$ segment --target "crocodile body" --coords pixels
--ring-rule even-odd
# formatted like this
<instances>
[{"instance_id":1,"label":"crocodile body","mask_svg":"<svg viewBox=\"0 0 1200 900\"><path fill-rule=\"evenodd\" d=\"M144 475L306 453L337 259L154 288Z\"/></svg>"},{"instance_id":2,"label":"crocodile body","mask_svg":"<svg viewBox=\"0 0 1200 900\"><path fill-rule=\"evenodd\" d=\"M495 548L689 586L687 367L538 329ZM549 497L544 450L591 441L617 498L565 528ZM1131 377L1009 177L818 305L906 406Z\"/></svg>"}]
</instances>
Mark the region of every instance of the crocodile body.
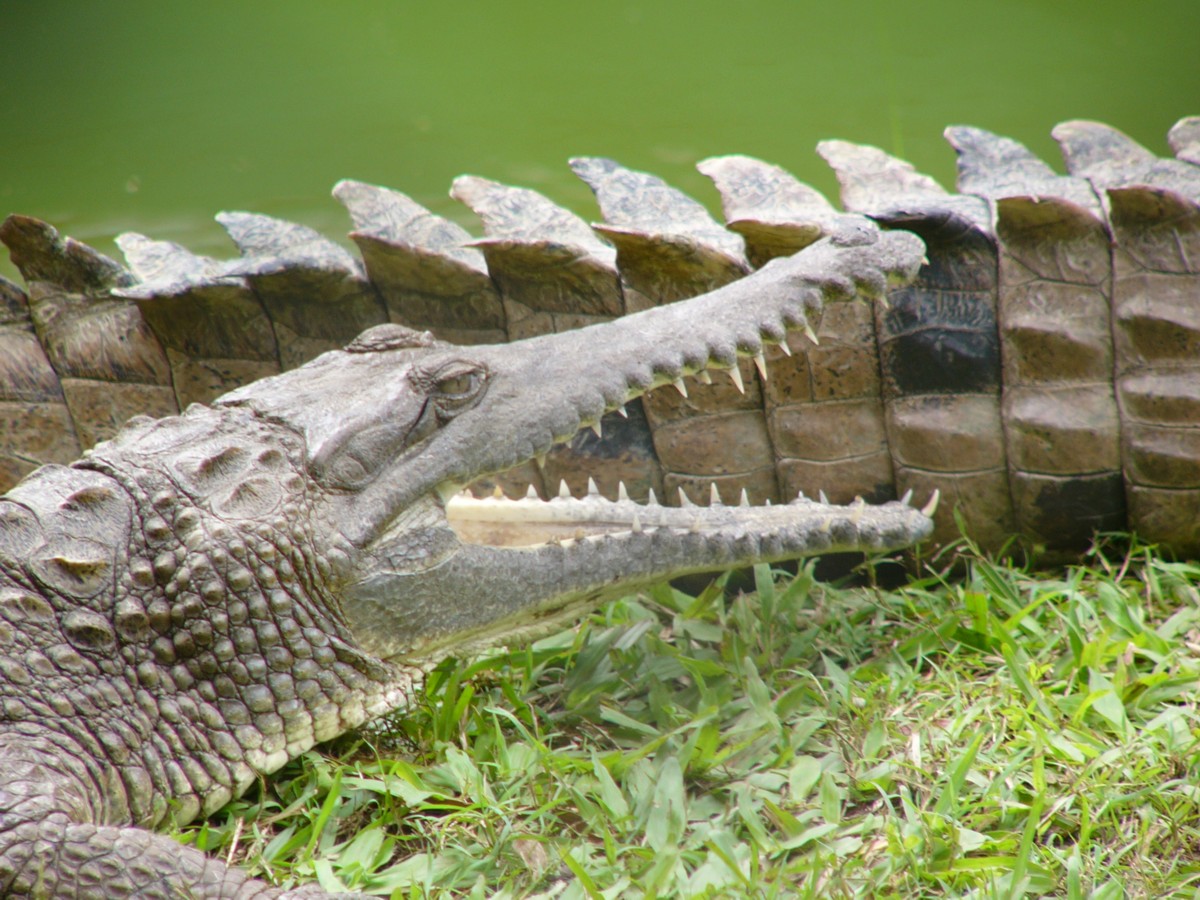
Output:
<instances>
[{"instance_id":1,"label":"crocodile body","mask_svg":"<svg viewBox=\"0 0 1200 900\"><path fill-rule=\"evenodd\" d=\"M342 181L333 193L349 209L358 256L304 227L245 213L220 214L242 257L219 262L131 233L119 238L129 269L67 240L36 220L12 216L0 230L29 286L0 285L8 310L0 372L0 483L10 483L40 462L67 461L138 411L162 416L298 364L380 322L399 322L460 343L488 343L562 331L693 296L742 278L771 258L790 254L833 230L882 226L915 231L928 245L928 262L915 282L879 305L857 300L830 306L811 337L798 333L779 349L710 385L687 378L602 421L600 428L497 480L507 491L553 495L563 480L580 496L590 475L610 498L621 480L634 497L736 497L743 488L756 503L822 491L836 503L942 490L937 539L954 540L960 519L980 546L995 550L1016 534L1055 553L1078 553L1097 531L1129 528L1184 555L1200 552L1200 266L1200 119L1191 118L1171 130L1175 159L1159 159L1112 128L1089 122L1066 123L1055 129L1070 174L1059 175L1015 142L970 127L946 130L959 158L959 195L873 148L828 141L818 148L840 177L845 213L777 167L739 156L701 162L723 197L725 228L699 204L654 178L601 159L576 159L571 166L595 191L604 221L593 226L538 194L473 177L458 178L451 193L478 213L486 237L479 239L393 190Z\"/></svg>"},{"instance_id":2,"label":"crocodile body","mask_svg":"<svg viewBox=\"0 0 1200 900\"><path fill-rule=\"evenodd\" d=\"M282 891L152 831L211 812L291 757L410 699L414 682L444 655L534 636L638 585L682 574L840 550L885 551L909 545L931 533L931 519L904 503L835 507L801 498L784 505L674 508L599 497L509 500L461 497L462 486L537 458L658 385L758 356L829 303L876 295L916 274L924 248L914 236L851 229L712 294L582 329L504 344L460 347L390 322L367 329L345 348L165 418L136 417L71 465L43 465L0 499L0 895L66 898L171 897L216 898L318 897L312 887ZM88 287L100 273L95 255L67 244L56 258L55 283ZM129 325L123 306L88 305L100 321ZM69 328L49 321L63 355L71 348ZM114 370L130 375L134 350Z\"/></svg>"}]
</instances>

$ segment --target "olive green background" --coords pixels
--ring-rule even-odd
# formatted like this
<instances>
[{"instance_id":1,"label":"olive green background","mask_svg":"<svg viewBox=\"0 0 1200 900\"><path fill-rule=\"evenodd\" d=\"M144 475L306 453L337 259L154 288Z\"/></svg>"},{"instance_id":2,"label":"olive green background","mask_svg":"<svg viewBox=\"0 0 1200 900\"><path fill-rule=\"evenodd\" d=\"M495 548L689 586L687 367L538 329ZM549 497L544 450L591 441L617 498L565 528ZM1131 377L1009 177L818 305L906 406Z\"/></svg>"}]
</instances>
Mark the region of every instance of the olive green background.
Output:
<instances>
[{"instance_id":1,"label":"olive green background","mask_svg":"<svg viewBox=\"0 0 1200 900\"><path fill-rule=\"evenodd\" d=\"M233 251L211 216L220 209L245 209L290 217L342 237L349 222L328 191L339 178L350 177L395 187L472 228L471 216L446 197L451 178L464 171L538 189L590 218L597 215L588 193L564 164L571 155L606 155L661 175L716 208L712 187L691 167L707 155L740 151L782 164L829 194L836 185L812 149L821 138L836 137L883 146L951 185L954 157L940 136L947 123L973 124L1017 138L1058 166L1049 129L1064 118L1097 118L1111 123L1163 154L1166 130L1179 116L1200 113L1200 4L1199 0L1023 2L739 2L623 0L596 2L252 2L72 2L0 0L0 211L33 214L110 253L114 234L131 229L222 256Z\"/></svg>"}]
</instances>

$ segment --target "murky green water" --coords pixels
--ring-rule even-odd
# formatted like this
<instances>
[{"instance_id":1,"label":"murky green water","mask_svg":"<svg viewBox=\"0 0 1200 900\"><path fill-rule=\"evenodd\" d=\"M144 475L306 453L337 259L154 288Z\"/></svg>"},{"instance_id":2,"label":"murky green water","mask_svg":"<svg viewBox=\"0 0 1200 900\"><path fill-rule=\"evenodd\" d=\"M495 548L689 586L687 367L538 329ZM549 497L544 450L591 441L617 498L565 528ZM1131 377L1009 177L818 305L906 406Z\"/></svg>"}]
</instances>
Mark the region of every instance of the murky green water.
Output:
<instances>
[{"instance_id":1,"label":"murky green water","mask_svg":"<svg viewBox=\"0 0 1200 900\"><path fill-rule=\"evenodd\" d=\"M353 0L349 2L107 2L0 0L0 213L18 211L46 218L66 232L111 251L108 239L125 229L181 241L197 250L225 255L231 249L211 217L220 209L246 209L293 217L337 236L348 230L344 214L328 193L337 178L351 177L396 187L468 224L471 217L445 196L451 179L464 171L537 188L588 216L596 215L587 192L564 165L569 155L612 155L627 165L652 170L715 206L711 187L691 166L706 155L741 151L780 163L829 193L835 184L812 150L818 139L836 137L876 144L905 157L950 184L954 158L939 136L946 123L970 123L1018 138L1051 160L1059 159L1047 132L1060 119L1106 119L1161 153L1167 128L1180 116L1200 112L1200 4L1197 0L1056 2L747 2L612 0L603 3L463 2L441 4Z\"/></svg>"}]
</instances>

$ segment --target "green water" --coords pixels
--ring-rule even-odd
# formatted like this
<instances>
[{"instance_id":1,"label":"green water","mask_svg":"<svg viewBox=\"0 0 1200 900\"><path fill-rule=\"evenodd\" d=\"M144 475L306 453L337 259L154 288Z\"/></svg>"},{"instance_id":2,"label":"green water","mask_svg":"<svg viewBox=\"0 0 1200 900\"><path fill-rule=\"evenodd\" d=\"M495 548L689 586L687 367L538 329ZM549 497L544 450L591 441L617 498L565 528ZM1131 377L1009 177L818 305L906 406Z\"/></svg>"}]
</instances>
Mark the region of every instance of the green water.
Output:
<instances>
[{"instance_id":1,"label":"green water","mask_svg":"<svg viewBox=\"0 0 1200 900\"><path fill-rule=\"evenodd\" d=\"M1067 118L1103 118L1162 154L1166 130L1180 115L1200 113L1200 0L1149 2L746 2L615 0L590 4L469 2L439 4L353 0L349 2L72 2L0 0L0 214L13 210L41 217L110 253L112 235L131 229L224 256L232 251L211 216L220 209L247 209L295 218L336 236L349 226L328 191L338 178L351 177L395 187L470 226L471 217L445 196L452 178L463 171L536 188L591 218L596 214L587 191L564 165L570 155L610 155L631 166L654 171L716 207L711 187L691 166L706 155L741 151L780 163L828 193L835 183L812 150L818 139L834 137L877 144L952 184L953 156L939 135L947 123L973 124L1020 139L1057 165L1050 126Z\"/></svg>"}]
</instances>

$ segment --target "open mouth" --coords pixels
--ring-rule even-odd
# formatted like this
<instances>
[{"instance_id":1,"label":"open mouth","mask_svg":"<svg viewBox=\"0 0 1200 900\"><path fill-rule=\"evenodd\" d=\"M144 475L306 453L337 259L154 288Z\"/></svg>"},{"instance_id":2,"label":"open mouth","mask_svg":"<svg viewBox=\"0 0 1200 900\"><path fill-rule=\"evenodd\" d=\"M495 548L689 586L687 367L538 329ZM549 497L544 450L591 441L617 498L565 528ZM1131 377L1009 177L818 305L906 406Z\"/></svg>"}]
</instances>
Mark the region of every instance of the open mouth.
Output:
<instances>
[{"instance_id":1,"label":"open mouth","mask_svg":"<svg viewBox=\"0 0 1200 900\"><path fill-rule=\"evenodd\" d=\"M737 506L725 506L714 488L709 506L699 506L686 501L677 507L660 505L652 493L646 505L630 501L622 483L616 501L606 499L591 481L585 498L572 498L564 482L558 496L544 502L531 487L526 498L511 500L499 493L478 499L465 490L445 502L445 513L451 528L463 543L510 549L530 548L553 544L569 549L578 543L622 539L633 543L639 536L665 529L681 535L721 537L740 545L741 553L784 558L789 555L808 555L851 549L885 552L907 545L912 539L910 516L932 517L940 500L936 492L922 509L911 507L911 494L891 503L871 507L861 500L847 506L834 506L801 495L786 505L751 506L744 491ZM794 543L801 533L807 541L802 547ZM713 568L722 564L714 557ZM789 549L806 552L789 554Z\"/></svg>"}]
</instances>

